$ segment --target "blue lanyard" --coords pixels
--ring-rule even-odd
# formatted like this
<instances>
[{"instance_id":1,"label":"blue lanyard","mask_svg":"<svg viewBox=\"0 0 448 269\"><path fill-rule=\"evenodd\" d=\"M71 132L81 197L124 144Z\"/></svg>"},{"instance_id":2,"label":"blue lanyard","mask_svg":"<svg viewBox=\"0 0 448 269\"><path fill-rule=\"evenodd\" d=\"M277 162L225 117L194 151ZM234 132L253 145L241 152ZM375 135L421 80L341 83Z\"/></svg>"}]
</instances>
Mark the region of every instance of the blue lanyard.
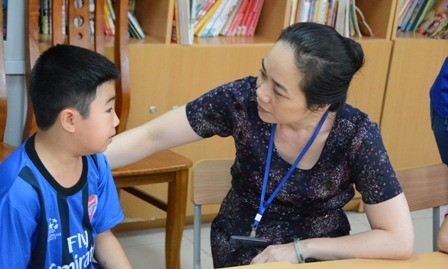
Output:
<instances>
[{"instance_id":1,"label":"blue lanyard","mask_svg":"<svg viewBox=\"0 0 448 269\"><path fill-rule=\"evenodd\" d=\"M255 231L259 224L264 212L274 199L282 187L286 182L310 147L316 138L328 115L329 112L328 109L320 121L317 127L305 146L294 162L289 170L282 179L274 191L270 196L266 202L265 199L268 180L273 148L274 138L275 136L276 124L273 124L271 131L268 153L265 170L261 196L260 201L259 209L255 217L251 235L255 236Z\"/></svg>"}]
</instances>

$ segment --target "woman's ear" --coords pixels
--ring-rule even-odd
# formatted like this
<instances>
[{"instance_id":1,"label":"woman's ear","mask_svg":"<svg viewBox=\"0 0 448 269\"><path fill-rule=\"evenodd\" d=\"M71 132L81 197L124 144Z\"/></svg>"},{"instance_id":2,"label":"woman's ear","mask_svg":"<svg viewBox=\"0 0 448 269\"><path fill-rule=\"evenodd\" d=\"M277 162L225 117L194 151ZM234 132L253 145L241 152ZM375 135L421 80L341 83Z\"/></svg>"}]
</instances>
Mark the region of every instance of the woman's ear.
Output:
<instances>
[{"instance_id":1,"label":"woman's ear","mask_svg":"<svg viewBox=\"0 0 448 269\"><path fill-rule=\"evenodd\" d=\"M320 106L319 107L318 109L319 113L325 113L330 107L330 105L329 104Z\"/></svg>"},{"instance_id":2,"label":"woman's ear","mask_svg":"<svg viewBox=\"0 0 448 269\"><path fill-rule=\"evenodd\" d=\"M66 130L67 132L74 133L76 130L76 124L79 113L75 110L71 108L66 108L61 111L59 115L59 119L62 129Z\"/></svg>"},{"instance_id":3,"label":"woman's ear","mask_svg":"<svg viewBox=\"0 0 448 269\"><path fill-rule=\"evenodd\" d=\"M323 114L330 108L330 104L326 104L328 105L313 105L315 106L310 108L311 112L318 114Z\"/></svg>"}]
</instances>

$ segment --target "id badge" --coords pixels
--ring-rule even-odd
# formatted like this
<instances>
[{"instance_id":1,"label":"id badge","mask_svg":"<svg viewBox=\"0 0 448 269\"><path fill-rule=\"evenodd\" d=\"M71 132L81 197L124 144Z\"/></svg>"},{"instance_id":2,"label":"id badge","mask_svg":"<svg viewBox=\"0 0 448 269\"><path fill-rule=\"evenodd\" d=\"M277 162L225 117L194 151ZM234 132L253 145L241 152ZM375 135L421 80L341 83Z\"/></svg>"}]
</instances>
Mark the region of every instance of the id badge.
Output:
<instances>
[{"instance_id":1,"label":"id badge","mask_svg":"<svg viewBox=\"0 0 448 269\"><path fill-rule=\"evenodd\" d=\"M242 236L232 235L230 238L230 243L245 246L250 246L265 247L269 245L269 240L266 238L262 238L251 236Z\"/></svg>"}]
</instances>

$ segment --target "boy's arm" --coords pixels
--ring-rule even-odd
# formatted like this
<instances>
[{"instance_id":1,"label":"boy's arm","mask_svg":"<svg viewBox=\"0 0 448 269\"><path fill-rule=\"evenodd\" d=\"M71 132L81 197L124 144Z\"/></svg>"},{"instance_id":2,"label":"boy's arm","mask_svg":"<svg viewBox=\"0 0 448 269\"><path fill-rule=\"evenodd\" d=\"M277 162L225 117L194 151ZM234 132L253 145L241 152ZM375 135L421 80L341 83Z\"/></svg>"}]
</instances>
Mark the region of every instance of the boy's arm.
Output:
<instances>
[{"instance_id":1,"label":"boy's arm","mask_svg":"<svg viewBox=\"0 0 448 269\"><path fill-rule=\"evenodd\" d=\"M32 234L36 226L34 222L26 218L18 211L7 201L2 201L0 204L0 214L2 222L0 225L0 268L26 268L29 264L31 256L31 248Z\"/></svg>"},{"instance_id":2,"label":"boy's arm","mask_svg":"<svg viewBox=\"0 0 448 269\"><path fill-rule=\"evenodd\" d=\"M117 239L111 231L108 230L96 236L94 257L103 269L123 269L132 268L132 267L125 253Z\"/></svg>"}]
</instances>

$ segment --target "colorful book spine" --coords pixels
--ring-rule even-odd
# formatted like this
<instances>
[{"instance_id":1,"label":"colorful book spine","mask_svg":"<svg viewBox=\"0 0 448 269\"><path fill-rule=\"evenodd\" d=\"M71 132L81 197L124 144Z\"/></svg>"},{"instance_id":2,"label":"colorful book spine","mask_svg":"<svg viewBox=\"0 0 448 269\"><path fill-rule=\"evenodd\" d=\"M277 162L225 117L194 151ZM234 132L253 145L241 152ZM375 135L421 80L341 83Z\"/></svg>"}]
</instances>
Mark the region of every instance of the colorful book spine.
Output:
<instances>
[{"instance_id":1,"label":"colorful book spine","mask_svg":"<svg viewBox=\"0 0 448 269\"><path fill-rule=\"evenodd\" d=\"M254 36L259 19L262 9L264 1L265 0L257 0L256 6L254 7L252 19L249 24L248 29L246 32L246 36Z\"/></svg>"},{"instance_id":2,"label":"colorful book spine","mask_svg":"<svg viewBox=\"0 0 448 269\"><path fill-rule=\"evenodd\" d=\"M237 33L238 27L240 24L244 16L244 14L248 6L250 0L242 0L236 14L234 19L231 24L227 33L226 32L226 36L235 36Z\"/></svg>"}]
</instances>

